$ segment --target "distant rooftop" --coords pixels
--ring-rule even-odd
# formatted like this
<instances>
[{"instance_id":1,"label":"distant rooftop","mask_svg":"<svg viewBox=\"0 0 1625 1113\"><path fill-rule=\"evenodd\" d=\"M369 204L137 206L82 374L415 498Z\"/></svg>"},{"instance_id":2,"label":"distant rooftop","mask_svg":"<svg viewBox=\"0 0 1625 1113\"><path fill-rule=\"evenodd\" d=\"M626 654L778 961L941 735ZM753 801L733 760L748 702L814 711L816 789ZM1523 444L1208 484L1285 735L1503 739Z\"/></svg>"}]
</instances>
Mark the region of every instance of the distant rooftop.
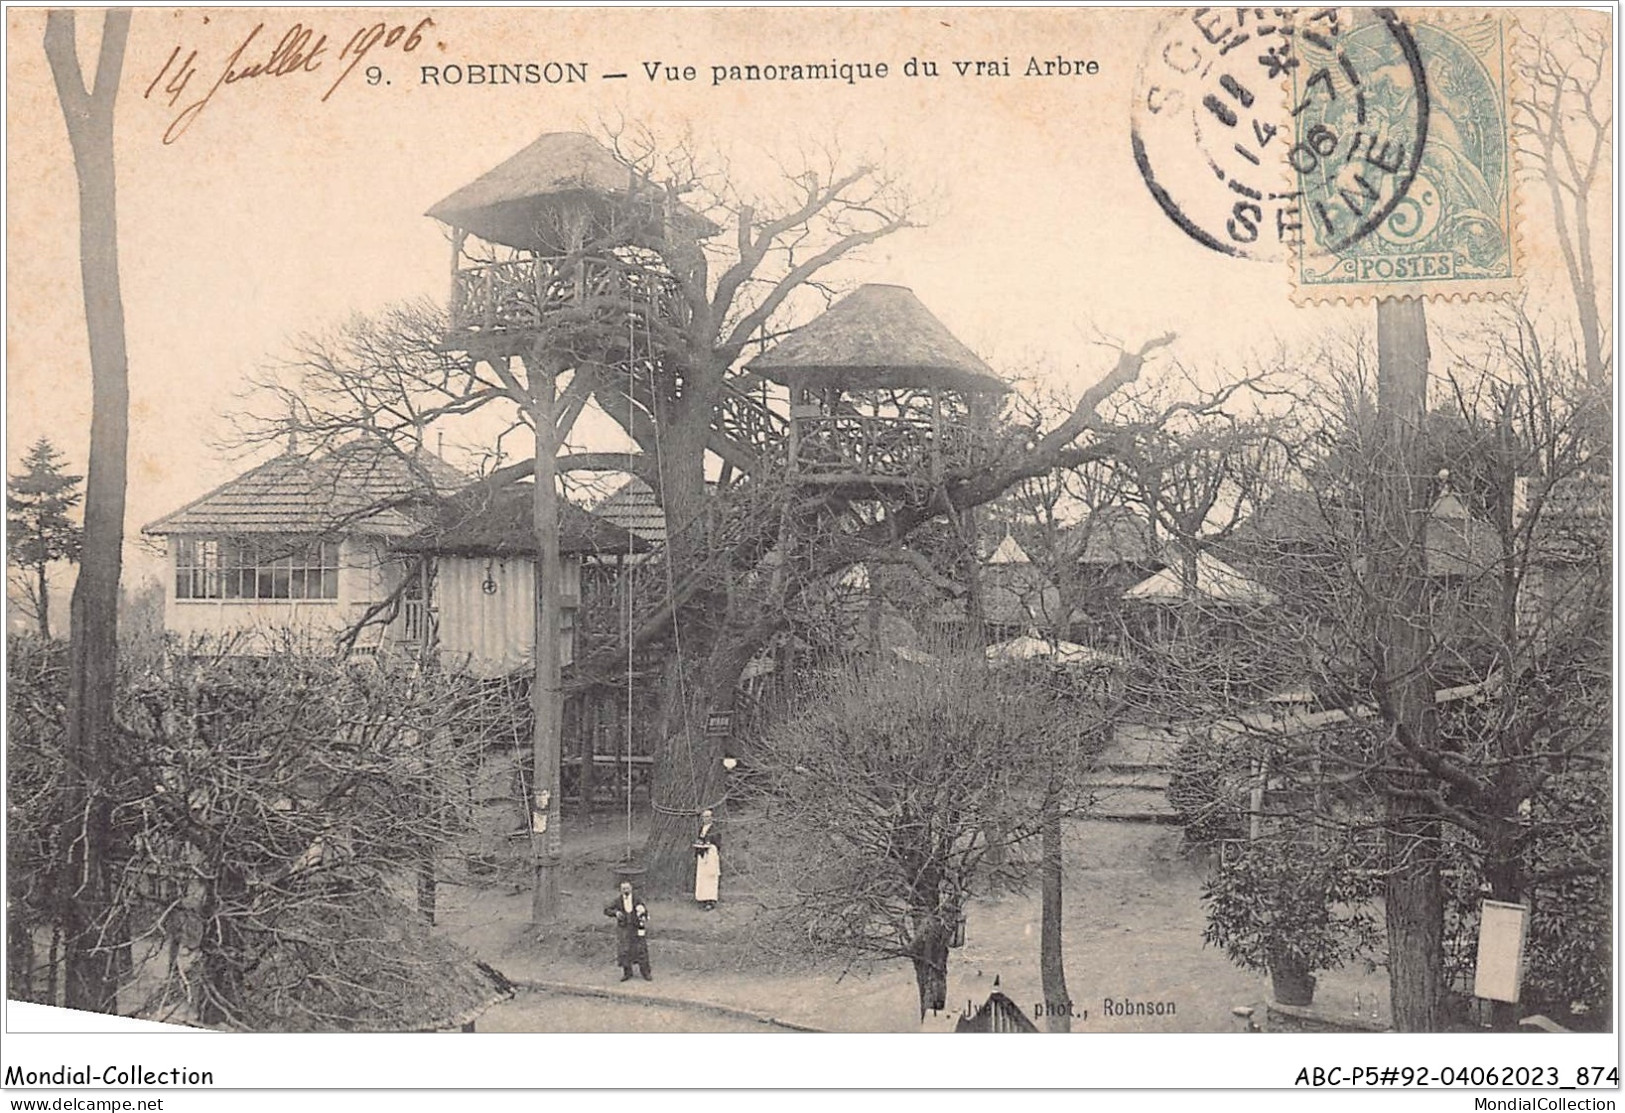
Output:
<instances>
[{"instance_id":1,"label":"distant rooftop","mask_svg":"<svg viewBox=\"0 0 1625 1113\"><path fill-rule=\"evenodd\" d=\"M666 517L650 486L640 478L632 477L625 484L598 503L592 510L596 515L635 534L654 545L664 545L667 535Z\"/></svg>"},{"instance_id":2,"label":"distant rooftop","mask_svg":"<svg viewBox=\"0 0 1625 1113\"><path fill-rule=\"evenodd\" d=\"M1180 567L1168 566L1128 589L1124 596L1128 600L1159 604L1175 604L1200 599L1208 602L1240 606L1270 606L1280 602L1279 596L1210 553L1200 551L1196 554L1194 583L1186 586Z\"/></svg>"}]
</instances>

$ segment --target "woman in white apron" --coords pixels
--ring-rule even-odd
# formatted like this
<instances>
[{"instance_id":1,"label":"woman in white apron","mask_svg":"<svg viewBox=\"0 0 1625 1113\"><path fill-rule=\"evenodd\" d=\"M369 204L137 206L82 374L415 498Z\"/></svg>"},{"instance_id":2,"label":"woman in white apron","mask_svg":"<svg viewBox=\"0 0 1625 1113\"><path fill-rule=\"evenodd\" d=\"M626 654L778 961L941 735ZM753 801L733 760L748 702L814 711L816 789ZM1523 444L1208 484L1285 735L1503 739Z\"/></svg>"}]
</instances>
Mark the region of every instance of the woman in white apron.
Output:
<instances>
[{"instance_id":1,"label":"woman in white apron","mask_svg":"<svg viewBox=\"0 0 1625 1113\"><path fill-rule=\"evenodd\" d=\"M719 898L720 866L720 843L715 829L713 813L708 809L701 812L699 832L693 844L696 865L694 893L695 899L708 911L714 908Z\"/></svg>"}]
</instances>

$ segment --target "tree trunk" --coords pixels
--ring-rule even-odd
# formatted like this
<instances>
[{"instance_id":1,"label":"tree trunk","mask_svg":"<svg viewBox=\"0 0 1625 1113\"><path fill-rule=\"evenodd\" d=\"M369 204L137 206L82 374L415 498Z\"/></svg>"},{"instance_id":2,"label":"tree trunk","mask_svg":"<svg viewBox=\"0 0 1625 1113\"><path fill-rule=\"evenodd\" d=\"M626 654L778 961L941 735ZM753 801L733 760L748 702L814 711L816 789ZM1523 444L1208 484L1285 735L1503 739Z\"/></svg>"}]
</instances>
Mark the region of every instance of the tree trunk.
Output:
<instances>
[{"instance_id":1,"label":"tree trunk","mask_svg":"<svg viewBox=\"0 0 1625 1113\"><path fill-rule=\"evenodd\" d=\"M928 1011L937 1012L946 1007L946 980L949 946L948 930L936 914L921 917L921 927L914 941L914 955L912 959L919 997L920 1016L922 1020Z\"/></svg>"},{"instance_id":2,"label":"tree trunk","mask_svg":"<svg viewBox=\"0 0 1625 1113\"><path fill-rule=\"evenodd\" d=\"M1052 1032L1071 1032L1071 1001L1065 980L1062 932L1063 892L1063 826L1059 808L1052 797L1046 804L1041 835L1041 870L1042 900L1040 970L1047 1029Z\"/></svg>"},{"instance_id":3,"label":"tree trunk","mask_svg":"<svg viewBox=\"0 0 1625 1113\"><path fill-rule=\"evenodd\" d=\"M7 934L7 983L9 996L14 1000L35 1001L34 978L36 960L34 937L34 924L21 900L17 900L7 909L15 908L15 912L8 915ZM15 886L19 881L11 881Z\"/></svg>"},{"instance_id":4,"label":"tree trunk","mask_svg":"<svg viewBox=\"0 0 1625 1113\"><path fill-rule=\"evenodd\" d=\"M243 972L246 957L237 918L247 907L247 882L239 871L220 864L213 891L202 910L203 927L199 944L202 975L197 1008L199 1021L206 1025L221 1026L233 1023L235 1010L244 1000Z\"/></svg>"},{"instance_id":5,"label":"tree trunk","mask_svg":"<svg viewBox=\"0 0 1625 1113\"><path fill-rule=\"evenodd\" d=\"M722 805L726 787L723 760L727 737L706 730L712 713L731 712L739 678L756 649L742 640L722 638L702 668L681 676L682 663L674 659L667 666L667 698L655 755L651 793L653 809L650 831L644 850L647 883L653 892L678 893L693 883L694 857L692 848L699 811Z\"/></svg>"},{"instance_id":6,"label":"tree trunk","mask_svg":"<svg viewBox=\"0 0 1625 1113\"><path fill-rule=\"evenodd\" d=\"M1379 615L1376 630L1377 692L1392 729L1385 800L1388 865L1385 892L1391 1007L1394 1026L1399 1031L1427 1032L1444 1028L1443 898L1439 872L1440 822L1431 805L1418 796L1438 786L1407 753L1405 742L1421 750L1434 745L1434 707L1427 658L1430 641L1424 543L1429 478L1422 474L1417 441L1425 411L1428 351L1424 302L1386 298L1378 303L1378 465L1382 474L1375 500L1372 569Z\"/></svg>"},{"instance_id":7,"label":"tree trunk","mask_svg":"<svg viewBox=\"0 0 1625 1113\"><path fill-rule=\"evenodd\" d=\"M1391 1010L1394 1029L1406 1032L1443 1031L1446 1021L1443 969L1443 900L1438 863L1440 823L1427 807L1390 795L1387 808L1387 843L1389 863L1385 894Z\"/></svg>"},{"instance_id":8,"label":"tree trunk","mask_svg":"<svg viewBox=\"0 0 1625 1113\"><path fill-rule=\"evenodd\" d=\"M677 893L693 882L694 857L691 849L699 812L720 802L723 792L726 737L712 735L706 728L713 712L731 712L739 678L756 649L740 631L750 616L740 615L720 591L688 601L693 612L709 611L723 620L715 624L679 621L664 672L662 707L655 741L651 788L651 826L643 851L646 884L655 892ZM709 416L693 421L690 414L673 415L661 449L660 499L667 523L666 566L671 585L703 570L708 563L728 559L728 553L713 550L711 505L702 467ZM732 579L725 568L721 580Z\"/></svg>"},{"instance_id":9,"label":"tree trunk","mask_svg":"<svg viewBox=\"0 0 1625 1113\"><path fill-rule=\"evenodd\" d=\"M417 908L419 913L430 926L436 922L437 908L437 872L434 854L425 854L417 869L416 888Z\"/></svg>"},{"instance_id":10,"label":"tree trunk","mask_svg":"<svg viewBox=\"0 0 1625 1113\"><path fill-rule=\"evenodd\" d=\"M48 642L51 638L47 566L43 561L36 567L37 575L37 615L41 637Z\"/></svg>"},{"instance_id":11,"label":"tree trunk","mask_svg":"<svg viewBox=\"0 0 1625 1113\"><path fill-rule=\"evenodd\" d=\"M64 928L67 1007L97 1011L114 1011L117 985L115 951L98 936L107 916L108 888L105 867L110 811L105 789L117 676L117 615L124 524L128 427L128 370L118 257L113 129L114 109L130 18L128 10L106 13L94 86L87 91L79 64L73 12L53 11L47 15L45 46L72 147L78 184L81 268L92 379L92 411L80 569L70 604L70 664L63 808L65 854L62 919Z\"/></svg>"}]
</instances>

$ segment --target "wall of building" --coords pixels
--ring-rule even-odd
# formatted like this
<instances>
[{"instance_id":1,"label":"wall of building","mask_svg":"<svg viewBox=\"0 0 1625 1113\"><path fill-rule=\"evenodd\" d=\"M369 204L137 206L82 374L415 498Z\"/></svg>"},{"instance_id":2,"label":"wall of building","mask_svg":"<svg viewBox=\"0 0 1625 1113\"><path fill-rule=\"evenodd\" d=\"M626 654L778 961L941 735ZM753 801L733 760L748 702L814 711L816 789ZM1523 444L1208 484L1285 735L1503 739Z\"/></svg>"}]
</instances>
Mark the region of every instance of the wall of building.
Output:
<instances>
[{"instance_id":1,"label":"wall of building","mask_svg":"<svg viewBox=\"0 0 1625 1113\"><path fill-rule=\"evenodd\" d=\"M443 556L437 560L434 589L440 655L444 666L489 679L532 668L536 600L534 562L530 560ZM574 601L579 597L580 567L577 557L564 556L562 592L567 608L561 640L561 664L569 664L573 658Z\"/></svg>"},{"instance_id":2,"label":"wall of building","mask_svg":"<svg viewBox=\"0 0 1625 1113\"><path fill-rule=\"evenodd\" d=\"M168 575L165 584L165 630L186 642L201 640L226 643L237 652L253 653L294 646L306 646L318 650L330 648L337 636L358 622L372 604L387 598L401 577L404 565L387 560L381 539L347 537L340 545L337 599L329 600L179 599L176 594L175 567L178 537L166 538ZM358 642L358 648L374 647L398 634L396 622L390 629L368 630Z\"/></svg>"}]
</instances>

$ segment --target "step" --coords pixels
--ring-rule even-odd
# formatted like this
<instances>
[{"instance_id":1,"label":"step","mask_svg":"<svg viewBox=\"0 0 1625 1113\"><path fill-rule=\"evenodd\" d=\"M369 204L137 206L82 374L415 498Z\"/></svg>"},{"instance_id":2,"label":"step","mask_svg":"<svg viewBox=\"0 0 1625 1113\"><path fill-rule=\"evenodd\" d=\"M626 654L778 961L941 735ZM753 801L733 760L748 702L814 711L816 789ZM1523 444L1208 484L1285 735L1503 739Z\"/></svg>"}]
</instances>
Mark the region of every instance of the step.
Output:
<instances>
[{"instance_id":1,"label":"step","mask_svg":"<svg viewBox=\"0 0 1625 1113\"><path fill-rule=\"evenodd\" d=\"M1083 782L1081 788L1103 790L1128 789L1153 789L1157 791L1166 791L1170 783L1170 776L1165 773L1154 773L1142 771L1131 773L1096 773Z\"/></svg>"}]
</instances>

